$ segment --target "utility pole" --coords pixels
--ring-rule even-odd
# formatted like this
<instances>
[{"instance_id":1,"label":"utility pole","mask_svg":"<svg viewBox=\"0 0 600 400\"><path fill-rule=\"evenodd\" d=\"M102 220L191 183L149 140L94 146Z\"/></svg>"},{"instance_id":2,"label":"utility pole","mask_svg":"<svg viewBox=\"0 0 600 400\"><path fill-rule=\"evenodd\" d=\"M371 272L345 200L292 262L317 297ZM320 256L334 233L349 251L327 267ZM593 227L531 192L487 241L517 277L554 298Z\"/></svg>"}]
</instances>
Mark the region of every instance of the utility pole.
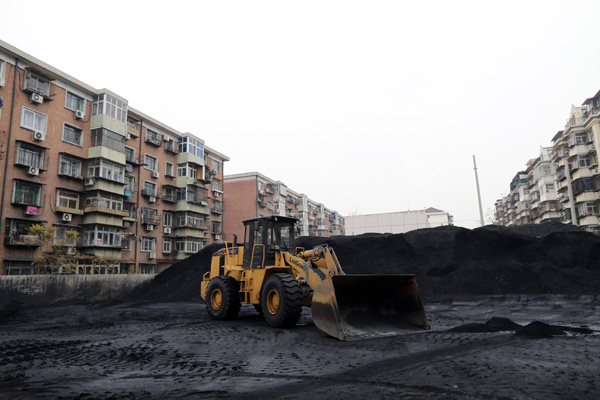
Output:
<instances>
[{"instance_id":1,"label":"utility pole","mask_svg":"<svg viewBox=\"0 0 600 400\"><path fill-rule=\"evenodd\" d=\"M475 155L473 155L473 163L474 167L475 177L477 191L479 210L480 218L480 222L481 226L484 226L484 219L483 215L481 198L480 191L478 176Z\"/></svg>"}]
</instances>

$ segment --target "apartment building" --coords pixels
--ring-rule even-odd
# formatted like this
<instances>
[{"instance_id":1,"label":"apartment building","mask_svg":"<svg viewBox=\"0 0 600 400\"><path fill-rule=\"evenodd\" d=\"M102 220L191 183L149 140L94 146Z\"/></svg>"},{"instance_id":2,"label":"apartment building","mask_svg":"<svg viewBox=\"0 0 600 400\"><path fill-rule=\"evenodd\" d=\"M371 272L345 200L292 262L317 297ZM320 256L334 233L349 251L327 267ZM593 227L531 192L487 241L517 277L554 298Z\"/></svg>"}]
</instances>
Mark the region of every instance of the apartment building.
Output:
<instances>
[{"instance_id":1,"label":"apartment building","mask_svg":"<svg viewBox=\"0 0 600 400\"><path fill-rule=\"evenodd\" d=\"M0 40L0 136L2 188L0 214L2 241L0 274L34 274L31 262L48 250L39 242L31 239L28 228L35 224L56 227L56 239L64 238L67 231L76 230L79 234L79 243L68 244L84 255L105 257L115 261L109 266L100 266L84 261L76 267L77 273L158 273L173 263L195 253L208 243L220 240L223 224L223 163L229 160L227 156L206 146L203 140L189 133L182 133L129 106L127 99L107 89L96 89Z\"/></svg>"},{"instance_id":2,"label":"apartment building","mask_svg":"<svg viewBox=\"0 0 600 400\"><path fill-rule=\"evenodd\" d=\"M564 129L557 132L552 138L552 148L542 148L539 157L530 164L527 171L519 173L519 184L515 184L515 178L511 184L511 193L496 202L496 222L503 225L521 224L531 222L540 223L552 221L560 221L573 224L596 234L600 233L599 207L600 201L600 175L598 171L598 159L597 155L600 150L600 91L594 96L585 100L581 106L572 106L570 114ZM523 187L523 191L519 191L519 186L524 173L526 181ZM526 195L524 189L529 189Z\"/></svg>"},{"instance_id":3,"label":"apartment building","mask_svg":"<svg viewBox=\"0 0 600 400\"><path fill-rule=\"evenodd\" d=\"M328 209L322 204L308 198L305 194L299 193L287 187L283 182L274 180L256 172L226 175L224 181L227 191L227 211L225 215L224 224L226 235L225 239L232 242L234 233L242 241L244 233L242 221L248 219L264 216L279 215L298 218L299 235L306 236L316 236L325 237L344 234L344 219L338 212Z\"/></svg>"}]
</instances>

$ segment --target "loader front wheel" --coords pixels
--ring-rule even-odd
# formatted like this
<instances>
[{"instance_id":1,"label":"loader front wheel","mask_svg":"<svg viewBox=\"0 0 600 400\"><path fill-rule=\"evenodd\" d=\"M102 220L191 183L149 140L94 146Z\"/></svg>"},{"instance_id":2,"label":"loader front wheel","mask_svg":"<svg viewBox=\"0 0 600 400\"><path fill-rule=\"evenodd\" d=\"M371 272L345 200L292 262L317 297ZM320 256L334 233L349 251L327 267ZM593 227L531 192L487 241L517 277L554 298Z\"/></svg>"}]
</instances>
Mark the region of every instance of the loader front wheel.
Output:
<instances>
[{"instance_id":1,"label":"loader front wheel","mask_svg":"<svg viewBox=\"0 0 600 400\"><path fill-rule=\"evenodd\" d=\"M261 292L261 306L266 323L271 327L280 328L290 328L296 325L302 310L302 304L303 292L297 280L290 274L281 273L272 275L266 282Z\"/></svg>"},{"instance_id":2,"label":"loader front wheel","mask_svg":"<svg viewBox=\"0 0 600 400\"><path fill-rule=\"evenodd\" d=\"M217 276L211 280L207 288L206 295L206 306L208 314L212 319L219 320L235 319L240 311L241 305L239 298L239 284L234 278L227 276Z\"/></svg>"}]
</instances>

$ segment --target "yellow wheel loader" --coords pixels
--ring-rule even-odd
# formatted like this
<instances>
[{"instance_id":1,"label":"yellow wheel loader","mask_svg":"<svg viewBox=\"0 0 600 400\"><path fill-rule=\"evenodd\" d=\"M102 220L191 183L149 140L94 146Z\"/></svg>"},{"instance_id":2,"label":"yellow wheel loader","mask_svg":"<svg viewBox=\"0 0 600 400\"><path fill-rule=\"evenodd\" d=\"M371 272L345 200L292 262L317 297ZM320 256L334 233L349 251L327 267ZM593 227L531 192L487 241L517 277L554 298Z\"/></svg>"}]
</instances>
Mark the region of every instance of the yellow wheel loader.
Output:
<instances>
[{"instance_id":1,"label":"yellow wheel loader","mask_svg":"<svg viewBox=\"0 0 600 400\"><path fill-rule=\"evenodd\" d=\"M309 250L295 247L294 234L295 218L273 216L246 220L244 244L238 247L237 240L213 254L210 271L205 274L201 286L201 294L210 317L217 320L234 319L239 312L242 304L253 304L269 326L277 328L289 328L295 326L300 317L302 306L311 307L312 320L319 329L341 340L352 340L395 335L413 330L428 329L429 325L419 295L414 275L346 275L343 271L333 249L324 244Z\"/></svg>"}]
</instances>

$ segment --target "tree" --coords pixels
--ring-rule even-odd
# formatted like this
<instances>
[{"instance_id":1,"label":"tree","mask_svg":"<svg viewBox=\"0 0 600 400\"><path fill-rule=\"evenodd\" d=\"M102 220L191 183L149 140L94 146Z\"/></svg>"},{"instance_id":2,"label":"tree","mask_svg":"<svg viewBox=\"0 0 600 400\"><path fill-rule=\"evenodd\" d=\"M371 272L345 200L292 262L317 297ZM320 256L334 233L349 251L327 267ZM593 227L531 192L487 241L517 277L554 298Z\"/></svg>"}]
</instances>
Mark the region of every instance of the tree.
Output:
<instances>
[{"instance_id":1,"label":"tree","mask_svg":"<svg viewBox=\"0 0 600 400\"><path fill-rule=\"evenodd\" d=\"M26 242L34 242L42 245L43 254L32 263L38 274L72 274L77 272L77 266L82 264L91 266L90 273L100 273L103 267L107 269L108 265L120 263L118 260L95 255L83 254L79 252L76 246L79 242L79 232L72 230L67 230L64 238L56 238L56 227L47 227L39 224L35 224L27 229L31 235Z\"/></svg>"}]
</instances>

